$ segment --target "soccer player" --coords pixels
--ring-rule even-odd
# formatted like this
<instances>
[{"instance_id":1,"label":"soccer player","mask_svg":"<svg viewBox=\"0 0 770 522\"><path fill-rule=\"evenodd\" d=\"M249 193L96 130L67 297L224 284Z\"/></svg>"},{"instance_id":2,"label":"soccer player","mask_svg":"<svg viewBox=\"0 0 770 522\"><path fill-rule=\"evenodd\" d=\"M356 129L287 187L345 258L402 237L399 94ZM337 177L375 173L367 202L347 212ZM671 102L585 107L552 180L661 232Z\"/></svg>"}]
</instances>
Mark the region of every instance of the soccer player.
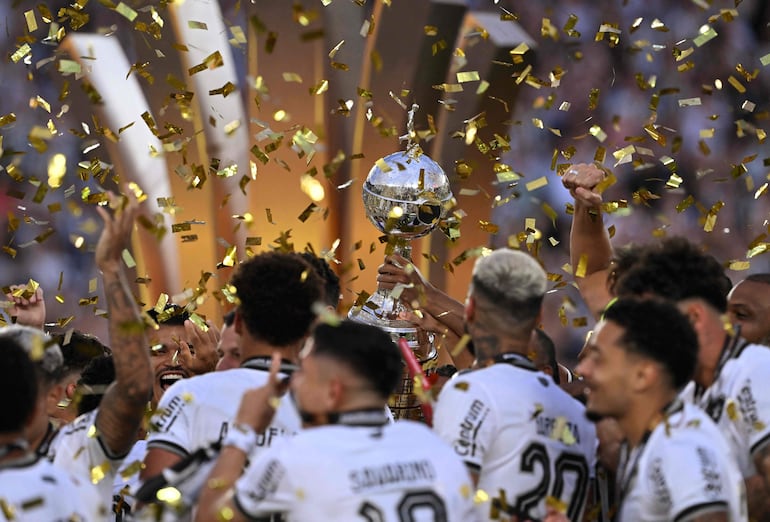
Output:
<instances>
[{"instance_id":1,"label":"soccer player","mask_svg":"<svg viewBox=\"0 0 770 522\"><path fill-rule=\"evenodd\" d=\"M126 274L123 269L123 252L129 245L134 222L139 208L137 198L130 190L127 201L110 194L110 206L116 210L112 214L102 207L96 207L105 223L95 251L96 263L102 274L109 316L109 336L116 377L114 383L108 387L98 408L60 429L51 445L49 456L56 464L83 480L89 480L97 485L102 499L111 501L114 478L121 463L136 441L152 388L152 376L144 324L140 317L138 308L129 288Z\"/></svg>"},{"instance_id":2,"label":"soccer player","mask_svg":"<svg viewBox=\"0 0 770 522\"><path fill-rule=\"evenodd\" d=\"M404 420L390 425L384 411L388 396L394 392L402 373L400 353L388 335L377 327L342 320L339 324L319 323L302 353L300 369L292 376L291 386L306 429L293 438L284 440L257 457L238 481L243 466L272 415L272 399L280 393L282 386L277 377L277 357L269 381L264 387L249 392L241 403L232 437L225 439L223 450L200 499L196 521L261 519L276 513L285 514L289 521L332 520L395 522L418 520L474 522L473 487L468 473L453 451L424 425Z\"/></svg>"},{"instance_id":3,"label":"soccer player","mask_svg":"<svg viewBox=\"0 0 770 522\"><path fill-rule=\"evenodd\" d=\"M477 506L479 518L486 520L496 513L505 513L525 520L529 518L542 519L546 513L546 497L553 496L567 505L570 516L577 520L584 511L593 467L596 441L594 426L585 418L584 407L555 384L551 377L539 371L529 357L531 335L540 317L542 301L546 290L546 273L532 257L520 251L500 249L478 260L474 268L465 309L466 327L475 347L477 369L460 375L445 385L437 402L434 419L434 429L466 463L481 492Z\"/></svg>"},{"instance_id":4,"label":"soccer player","mask_svg":"<svg viewBox=\"0 0 770 522\"><path fill-rule=\"evenodd\" d=\"M38 387L38 371L24 348L10 336L1 336L0 341L0 395L7 398L0 421L0 516L0 520L20 520L32 522L48 522L54 520L69 520L94 521L105 520L106 508L100 500L96 491L85 477L74 477L33 452L26 437L30 423L40 416L39 411L45 411L45 397L40 395Z\"/></svg>"},{"instance_id":5,"label":"soccer player","mask_svg":"<svg viewBox=\"0 0 770 522\"><path fill-rule=\"evenodd\" d=\"M169 302L160 313L152 308L146 313L156 324L158 328L148 332L152 370L154 375L152 404L155 408L166 390L179 380L214 371L218 362L217 346L219 342L220 334L217 328L211 325L204 331L192 322L187 309Z\"/></svg>"},{"instance_id":6,"label":"soccer player","mask_svg":"<svg viewBox=\"0 0 770 522\"><path fill-rule=\"evenodd\" d=\"M255 256L240 264L231 282L236 289L239 302L234 320L235 330L239 334L242 360L241 367L223 372L213 372L178 381L165 392L151 421L147 455L141 475L143 480L155 476L201 448L207 448L213 443L223 440L231 429L230 424L237 410L239 397L247 390L263 385L267 381L272 353L279 350L284 360L283 367L286 373L294 369L298 354L314 319L313 304L321 299L321 283L318 275L299 255L269 252ZM292 435L300 429L300 419L287 397L270 427L261 434L257 442L259 449L268 447L282 437Z\"/></svg>"},{"instance_id":7,"label":"soccer player","mask_svg":"<svg viewBox=\"0 0 770 522\"><path fill-rule=\"evenodd\" d=\"M586 354L576 370L584 377L587 388L587 410L589 415L616 418L625 437L618 474L619 498L619 522L686 520L692 522L747 521L743 481L728 445L711 419L701 409L678 398L679 391L690 379L695 368L698 349L697 337L687 319L674 305L664 301L621 298L608 308L589 342ZM565 518L553 515L547 520L556 522Z\"/></svg>"},{"instance_id":8,"label":"soccer player","mask_svg":"<svg viewBox=\"0 0 770 522\"><path fill-rule=\"evenodd\" d=\"M656 249L646 251L640 260L620 278L617 284L618 295L657 296L671 299L690 320L698 336L699 348L693 381L684 392L683 396L701 406L714 420L729 443L746 483L750 518L764 520L770 518L770 380L766 377L770 365L770 350L764 346L751 344L727 332L722 319L727 303L726 296L730 288L723 266L712 256L704 253L694 244L683 238L667 238Z\"/></svg>"}]
</instances>

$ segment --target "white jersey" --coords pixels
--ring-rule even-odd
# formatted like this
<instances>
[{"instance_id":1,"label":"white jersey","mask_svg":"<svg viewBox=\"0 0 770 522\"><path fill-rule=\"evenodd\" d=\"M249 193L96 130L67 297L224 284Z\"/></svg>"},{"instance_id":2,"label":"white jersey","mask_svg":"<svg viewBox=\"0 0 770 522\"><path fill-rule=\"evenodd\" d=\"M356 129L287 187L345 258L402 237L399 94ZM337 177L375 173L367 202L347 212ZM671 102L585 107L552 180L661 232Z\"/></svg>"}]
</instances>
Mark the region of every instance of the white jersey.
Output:
<instances>
[{"instance_id":1,"label":"white jersey","mask_svg":"<svg viewBox=\"0 0 770 522\"><path fill-rule=\"evenodd\" d=\"M290 522L316 520L343 522L396 522L416 520L440 520L450 522L472 522L477 520L473 507L473 487L468 472L452 450L424 425L409 421L388 424L381 410L342 414L339 424L306 429L294 438L283 441L253 462L236 485L235 504L251 520L273 513L284 513Z\"/></svg>"},{"instance_id":2,"label":"white jersey","mask_svg":"<svg viewBox=\"0 0 770 522\"><path fill-rule=\"evenodd\" d=\"M730 445L738 462L742 475L747 478L757 474L753 456L758 450L763 449L770 440L770 379L767 374L770 369L770 348L761 345L749 344L742 340L732 352L718 373L714 382L697 401L716 423Z\"/></svg>"},{"instance_id":3,"label":"white jersey","mask_svg":"<svg viewBox=\"0 0 770 522\"><path fill-rule=\"evenodd\" d=\"M727 509L729 522L748 521L743 479L728 445L711 419L699 408L690 404L682 404L679 409L670 415L652 431L646 442L637 447L627 458L623 458L618 475L621 502L619 508L621 522L660 522L678 520L717 508Z\"/></svg>"},{"instance_id":4,"label":"white jersey","mask_svg":"<svg viewBox=\"0 0 770 522\"><path fill-rule=\"evenodd\" d=\"M112 500L112 488L115 477L124 457L111 454L103 443L97 431L95 423L99 408L80 416L71 423L62 426L51 443L48 455L55 465L84 481L89 481L95 485L104 503L111 506Z\"/></svg>"},{"instance_id":5,"label":"white jersey","mask_svg":"<svg viewBox=\"0 0 770 522\"><path fill-rule=\"evenodd\" d=\"M594 466L597 441L594 425L586 419L583 406L555 384L550 376L538 371L525 358L506 353L514 364L503 362L481 369L459 374L445 385L439 397L434 415L434 428L441 438L448 442L471 470L479 474L478 488L482 491L477 506L479 516L486 521L496 510L494 504L501 504L504 510L523 519L544 519L546 512L546 497L551 496L558 498L568 507L567 514L572 521L581 519Z\"/></svg>"},{"instance_id":6,"label":"white jersey","mask_svg":"<svg viewBox=\"0 0 770 522\"><path fill-rule=\"evenodd\" d=\"M113 490L114 508L115 512L121 514L130 513L135 507L135 500L133 495L141 484L139 476L146 452L147 444L146 440L138 440L134 445L124 460L115 477L113 484Z\"/></svg>"},{"instance_id":7,"label":"white jersey","mask_svg":"<svg viewBox=\"0 0 770 522\"><path fill-rule=\"evenodd\" d=\"M108 511L95 487L80 477L76 477L45 459L30 455L25 459L0 468L0 521L49 522L67 522L75 520L86 522L107 520Z\"/></svg>"},{"instance_id":8,"label":"white jersey","mask_svg":"<svg viewBox=\"0 0 770 522\"><path fill-rule=\"evenodd\" d=\"M215 442L223 440L240 404L242 395L248 390L260 387L267 383L269 372L248 368L238 368L222 372L213 372L178 381L166 390L151 421L151 431L148 436L147 449L160 448L185 457L199 448L208 446ZM294 435L301 427L300 417L290 398L285 394L270 426L258 437L256 454L282 437Z\"/></svg>"}]
</instances>

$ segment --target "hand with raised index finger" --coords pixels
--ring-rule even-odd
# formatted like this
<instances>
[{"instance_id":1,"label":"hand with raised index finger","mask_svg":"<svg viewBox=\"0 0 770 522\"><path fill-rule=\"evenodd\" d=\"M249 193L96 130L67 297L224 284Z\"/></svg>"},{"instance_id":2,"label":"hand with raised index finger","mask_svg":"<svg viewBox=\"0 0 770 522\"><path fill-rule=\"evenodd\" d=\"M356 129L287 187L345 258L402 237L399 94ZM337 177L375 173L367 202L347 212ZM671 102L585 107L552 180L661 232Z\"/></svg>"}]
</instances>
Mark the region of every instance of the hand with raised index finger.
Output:
<instances>
[{"instance_id":1,"label":"hand with raised index finger","mask_svg":"<svg viewBox=\"0 0 770 522\"><path fill-rule=\"evenodd\" d=\"M235 424L242 424L250 426L258 433L264 432L270 424L274 416L282 395L288 390L289 378L283 379L278 375L281 365L281 354L277 351L273 353L268 381L264 386L249 390L242 396L241 403L235 418Z\"/></svg>"}]
</instances>

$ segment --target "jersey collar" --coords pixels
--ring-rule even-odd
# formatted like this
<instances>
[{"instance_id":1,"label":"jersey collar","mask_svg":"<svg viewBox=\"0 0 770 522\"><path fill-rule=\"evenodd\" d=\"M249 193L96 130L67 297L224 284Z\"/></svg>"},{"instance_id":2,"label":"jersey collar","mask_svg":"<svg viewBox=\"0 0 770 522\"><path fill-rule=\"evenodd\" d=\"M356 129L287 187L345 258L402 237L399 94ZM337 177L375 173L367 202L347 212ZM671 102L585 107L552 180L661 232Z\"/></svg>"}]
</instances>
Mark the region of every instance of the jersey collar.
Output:
<instances>
[{"instance_id":1,"label":"jersey collar","mask_svg":"<svg viewBox=\"0 0 770 522\"><path fill-rule=\"evenodd\" d=\"M520 368L532 371L537 371L537 368L529 358L522 354L514 352L508 352L499 354L493 358L493 362L496 363L508 364Z\"/></svg>"},{"instance_id":2,"label":"jersey collar","mask_svg":"<svg viewBox=\"0 0 770 522\"><path fill-rule=\"evenodd\" d=\"M242 362L240 366L242 368L246 368L269 372L272 364L272 357L268 356L256 356L247 359ZM289 375L298 369L297 365L287 360L282 359L279 372Z\"/></svg>"}]
</instances>

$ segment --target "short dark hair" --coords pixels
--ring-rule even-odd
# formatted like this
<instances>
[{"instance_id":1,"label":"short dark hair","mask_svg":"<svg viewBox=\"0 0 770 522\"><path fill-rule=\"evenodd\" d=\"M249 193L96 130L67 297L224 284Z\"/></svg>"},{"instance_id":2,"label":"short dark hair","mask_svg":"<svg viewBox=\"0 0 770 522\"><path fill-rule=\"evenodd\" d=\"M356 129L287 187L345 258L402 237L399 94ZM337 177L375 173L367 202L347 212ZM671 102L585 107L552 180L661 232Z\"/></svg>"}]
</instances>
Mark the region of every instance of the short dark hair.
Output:
<instances>
[{"instance_id":1,"label":"short dark hair","mask_svg":"<svg viewBox=\"0 0 770 522\"><path fill-rule=\"evenodd\" d=\"M156 309L152 308L146 312L148 316L160 326L184 326L185 322L190 319L190 315L186 308L172 303L167 303L162 312L159 313Z\"/></svg>"},{"instance_id":2,"label":"short dark hair","mask_svg":"<svg viewBox=\"0 0 770 522\"><path fill-rule=\"evenodd\" d=\"M304 252L299 255L314 268L323 281L324 291L324 303L336 309L339 305L341 288L339 277L331 268L328 262L324 259L309 252Z\"/></svg>"},{"instance_id":3,"label":"short dark hair","mask_svg":"<svg viewBox=\"0 0 770 522\"><path fill-rule=\"evenodd\" d=\"M616 286L618 279L631 269L641 258L643 254L647 249L654 248L654 245L639 245L630 243L614 250L612 255L610 269L607 277L608 281L608 290L614 295L616 292Z\"/></svg>"},{"instance_id":4,"label":"short dark hair","mask_svg":"<svg viewBox=\"0 0 770 522\"><path fill-rule=\"evenodd\" d=\"M697 336L689 321L673 303L660 299L619 298L605 311L604 320L613 322L626 330L620 340L626 350L656 361L664 367L675 389L680 389L691 380L695 369L698 351L698 341Z\"/></svg>"},{"instance_id":5,"label":"short dark hair","mask_svg":"<svg viewBox=\"0 0 770 522\"><path fill-rule=\"evenodd\" d=\"M307 334L315 317L312 306L322 298L322 284L320 278L314 269L296 253L267 252L255 256L241 263L230 281L236 289L239 302L238 312L248 333L256 339L277 347L287 346L298 341Z\"/></svg>"},{"instance_id":6,"label":"short dark hair","mask_svg":"<svg viewBox=\"0 0 770 522\"><path fill-rule=\"evenodd\" d=\"M115 372L114 361L111 355L102 355L91 360L82 372L79 382L79 393L77 397L77 410L79 415L89 412L97 408L102 399L107 386L109 386L115 379Z\"/></svg>"},{"instance_id":7,"label":"short dark hair","mask_svg":"<svg viewBox=\"0 0 770 522\"><path fill-rule=\"evenodd\" d=\"M0 433L7 434L22 431L35 409L38 393L38 378L36 366L32 361L24 348L14 339L10 337L0 337L0 396L6 398L2 415L0 415Z\"/></svg>"},{"instance_id":8,"label":"short dark hair","mask_svg":"<svg viewBox=\"0 0 770 522\"><path fill-rule=\"evenodd\" d=\"M646 249L638 262L618 279L616 288L618 296L643 296L652 294L678 302L691 298L700 298L722 313L726 312L727 298L731 285L722 265L712 256L701 251L698 246L681 237L665 238L658 248Z\"/></svg>"},{"instance_id":9,"label":"short dark hair","mask_svg":"<svg viewBox=\"0 0 770 522\"><path fill-rule=\"evenodd\" d=\"M402 377L402 360L399 349L388 334L378 327L348 320L344 320L336 324L319 323L313 331L313 355L332 358L351 369L355 374L364 378L383 399L387 399L396 389Z\"/></svg>"},{"instance_id":10,"label":"short dark hair","mask_svg":"<svg viewBox=\"0 0 770 522\"><path fill-rule=\"evenodd\" d=\"M232 326L234 322L235 316L236 315L235 310L230 311L224 315L223 320L225 326L228 327Z\"/></svg>"},{"instance_id":11,"label":"short dark hair","mask_svg":"<svg viewBox=\"0 0 770 522\"><path fill-rule=\"evenodd\" d=\"M53 339L58 343L61 349L64 360L63 372L66 374L72 372L81 373L87 366L92 359L110 353L109 348L104 345L97 337L77 330L74 330L70 332L51 334Z\"/></svg>"}]
</instances>

